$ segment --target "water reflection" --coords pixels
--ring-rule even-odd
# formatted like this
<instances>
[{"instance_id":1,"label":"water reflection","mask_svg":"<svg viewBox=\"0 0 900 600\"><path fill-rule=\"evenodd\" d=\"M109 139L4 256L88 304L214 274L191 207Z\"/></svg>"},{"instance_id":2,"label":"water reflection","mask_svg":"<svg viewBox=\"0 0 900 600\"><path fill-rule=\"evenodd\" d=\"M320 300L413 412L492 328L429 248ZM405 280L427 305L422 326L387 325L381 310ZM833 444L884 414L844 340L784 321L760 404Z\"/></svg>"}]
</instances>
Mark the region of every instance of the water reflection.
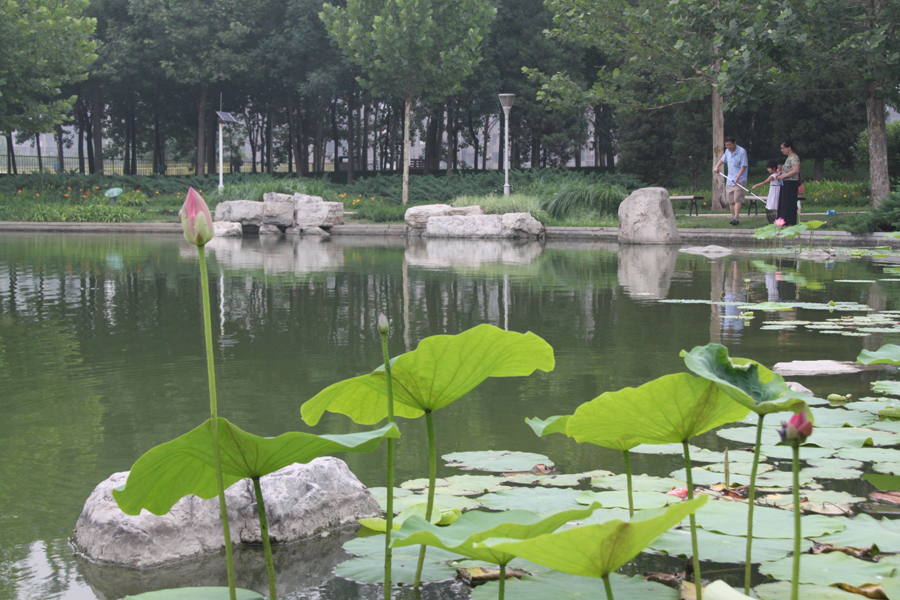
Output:
<instances>
[{"instance_id":1,"label":"water reflection","mask_svg":"<svg viewBox=\"0 0 900 600\"><path fill-rule=\"evenodd\" d=\"M618 250L618 278L620 284L631 297L649 299L665 299L668 294L679 253L677 246L663 245L621 245Z\"/></svg>"},{"instance_id":2,"label":"water reflection","mask_svg":"<svg viewBox=\"0 0 900 600\"><path fill-rule=\"evenodd\" d=\"M543 252L543 245L537 241L517 240L478 240L427 238L414 238L407 247L406 258L410 266L430 268L477 268L487 264L518 265L526 265L531 263Z\"/></svg>"}]
</instances>

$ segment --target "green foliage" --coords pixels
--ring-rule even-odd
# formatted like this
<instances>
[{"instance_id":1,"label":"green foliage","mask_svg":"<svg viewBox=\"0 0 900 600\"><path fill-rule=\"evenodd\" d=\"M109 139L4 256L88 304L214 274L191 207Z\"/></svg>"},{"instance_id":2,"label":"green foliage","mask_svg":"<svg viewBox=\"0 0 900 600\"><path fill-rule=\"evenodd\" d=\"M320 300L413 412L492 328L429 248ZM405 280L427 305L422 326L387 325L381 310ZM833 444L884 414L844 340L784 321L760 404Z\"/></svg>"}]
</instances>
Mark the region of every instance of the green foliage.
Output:
<instances>
[{"instance_id":1,"label":"green foliage","mask_svg":"<svg viewBox=\"0 0 900 600\"><path fill-rule=\"evenodd\" d=\"M222 192L214 191L210 194L210 201L216 202L237 200L262 201L265 193L295 194L296 193L322 197L327 189L325 184L319 180L290 178L278 178L263 174L256 177L225 186Z\"/></svg>"},{"instance_id":2,"label":"green foliage","mask_svg":"<svg viewBox=\"0 0 900 600\"><path fill-rule=\"evenodd\" d=\"M592 213L602 215L617 215L619 205L627 196L625 189L619 186L610 186L599 183L592 183L584 179L573 179L560 185L558 189L552 196L541 202L541 208L554 218L561 219L579 213Z\"/></svg>"},{"instance_id":3,"label":"green foliage","mask_svg":"<svg viewBox=\"0 0 900 600\"><path fill-rule=\"evenodd\" d=\"M821 208L829 208L833 206L851 206L868 208L871 204L870 192L868 182L850 182L825 180L821 181L812 181L806 180L804 184L805 196L804 211L817 211Z\"/></svg>"},{"instance_id":4,"label":"green foliage","mask_svg":"<svg viewBox=\"0 0 900 600\"><path fill-rule=\"evenodd\" d=\"M376 200L361 200L357 203L353 204L352 209L356 211L357 218L369 220L378 223L394 223L403 222L406 210L406 207L389 204Z\"/></svg>"},{"instance_id":5,"label":"green foliage","mask_svg":"<svg viewBox=\"0 0 900 600\"><path fill-rule=\"evenodd\" d=\"M896 231L900 230L900 192L894 192L880 202L878 207L869 212L857 216L848 222L847 227L851 232L858 233L865 233L881 231L885 232Z\"/></svg>"},{"instance_id":6,"label":"green foliage","mask_svg":"<svg viewBox=\"0 0 900 600\"><path fill-rule=\"evenodd\" d=\"M891 181L895 184L900 181L900 121L895 121L886 124L887 148L888 171L892 174ZM856 156L860 157L861 162L868 163L868 132L865 128L860 135L857 143L854 148L854 152Z\"/></svg>"},{"instance_id":7,"label":"green foliage","mask_svg":"<svg viewBox=\"0 0 900 600\"><path fill-rule=\"evenodd\" d=\"M19 203L1 202L0 207L0 220L5 221L34 222L83 222L116 223L132 222L138 220L139 214L136 209L124 206L103 204L79 205L67 205L43 203Z\"/></svg>"},{"instance_id":8,"label":"green foliage","mask_svg":"<svg viewBox=\"0 0 900 600\"><path fill-rule=\"evenodd\" d=\"M454 199L451 205L455 207L461 207L478 205L482 207L486 214L499 214L525 212L530 214L539 221L545 222L549 216L546 212L541 209L539 201L537 197L521 194L513 194L506 196L494 194L483 196L461 196Z\"/></svg>"}]
</instances>

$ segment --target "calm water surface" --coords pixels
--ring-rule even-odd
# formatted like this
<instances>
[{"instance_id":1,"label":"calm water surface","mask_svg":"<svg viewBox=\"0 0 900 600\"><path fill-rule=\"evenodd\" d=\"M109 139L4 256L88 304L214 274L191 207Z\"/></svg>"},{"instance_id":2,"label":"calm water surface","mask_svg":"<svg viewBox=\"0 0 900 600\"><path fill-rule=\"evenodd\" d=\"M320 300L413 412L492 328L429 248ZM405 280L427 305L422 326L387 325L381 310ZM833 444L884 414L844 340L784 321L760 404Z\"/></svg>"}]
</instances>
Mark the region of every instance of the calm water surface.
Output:
<instances>
[{"instance_id":1,"label":"calm water surface","mask_svg":"<svg viewBox=\"0 0 900 600\"><path fill-rule=\"evenodd\" d=\"M429 335L459 332L481 323L539 334L554 347L558 366L553 373L487 382L434 417L439 451L516 450L546 453L564 473L595 469L623 470L619 454L573 443L559 436L538 440L524 424L525 417L567 413L603 392L636 385L684 367L678 351L713 341L728 345L732 355L750 357L769 365L787 360L854 359L860 350L899 340L883 333L851 337L804 330L761 330L765 319L825 320L827 312L804 309L741 320L735 307L661 300L751 300L854 301L878 311L900 309L900 282L843 283L836 280L879 280L887 259L842 259L824 264L743 252L716 259L683 254L673 248L627 247L597 243L537 243L434 241L394 239L215 240L209 253L220 414L264 437L307 428L300 420L300 405L329 384L372 370L379 362L380 342L373 325L382 310L392 321L391 353L401 354ZM196 426L208 416L197 253L178 236L3 235L0 248L0 599L111 599L181 581L225 581L220 558L149 574L96 566L76 558L67 542L85 500L96 484L114 472L127 470L143 452ZM343 556L338 535L330 547L298 545L275 552L285 598L374 598L373 592L326 575ZM836 392L864 395L877 374L797 379L820 394ZM342 456L366 485L382 486L383 449L373 454ZM246 567L243 585L266 590L260 553L248 548L237 557ZM399 450L398 481L427 474L426 454ZM637 455L635 470L661 475L681 467L677 458ZM405 423L403 447L425 448L424 420ZM348 419L333 414L314 430L320 434L356 430ZM432 597L466 597L464 589L431 591ZM725 440L707 434L701 445L720 450ZM865 493L867 483L854 481L849 489ZM439 477L457 472L439 466Z\"/></svg>"}]
</instances>

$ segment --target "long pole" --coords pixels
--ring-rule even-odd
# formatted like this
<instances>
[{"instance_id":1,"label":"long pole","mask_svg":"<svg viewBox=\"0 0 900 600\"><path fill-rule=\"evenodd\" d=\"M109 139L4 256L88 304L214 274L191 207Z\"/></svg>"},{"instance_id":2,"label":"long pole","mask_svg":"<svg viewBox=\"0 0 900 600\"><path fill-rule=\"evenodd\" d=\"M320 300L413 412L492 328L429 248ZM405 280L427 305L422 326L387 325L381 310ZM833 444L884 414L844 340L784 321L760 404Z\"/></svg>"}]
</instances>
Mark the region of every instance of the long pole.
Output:
<instances>
[{"instance_id":1,"label":"long pole","mask_svg":"<svg viewBox=\"0 0 900 600\"><path fill-rule=\"evenodd\" d=\"M223 125L220 119L218 128L219 138L219 174L218 191L221 192L224 190L223 179Z\"/></svg>"},{"instance_id":2,"label":"long pole","mask_svg":"<svg viewBox=\"0 0 900 600\"><path fill-rule=\"evenodd\" d=\"M504 127L505 133L504 156L505 183L504 186L504 196L510 196L509 173L509 134L508 117L510 108L504 107Z\"/></svg>"}]
</instances>

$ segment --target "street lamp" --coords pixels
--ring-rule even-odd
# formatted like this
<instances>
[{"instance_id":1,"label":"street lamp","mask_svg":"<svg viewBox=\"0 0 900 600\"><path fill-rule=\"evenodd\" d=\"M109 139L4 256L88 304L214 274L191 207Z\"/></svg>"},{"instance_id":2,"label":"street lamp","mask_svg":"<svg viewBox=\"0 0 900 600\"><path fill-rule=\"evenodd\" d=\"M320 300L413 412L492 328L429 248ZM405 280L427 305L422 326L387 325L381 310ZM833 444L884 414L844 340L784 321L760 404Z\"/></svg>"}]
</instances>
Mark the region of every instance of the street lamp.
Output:
<instances>
[{"instance_id":1,"label":"street lamp","mask_svg":"<svg viewBox=\"0 0 900 600\"><path fill-rule=\"evenodd\" d=\"M514 102L515 95L511 93L498 94L504 113L505 136L504 157L504 164L505 176L504 193L505 197L510 195L509 174L509 112Z\"/></svg>"},{"instance_id":2,"label":"street lamp","mask_svg":"<svg viewBox=\"0 0 900 600\"><path fill-rule=\"evenodd\" d=\"M218 121L219 145L219 176L218 191L221 192L224 190L223 179L223 124L227 123L229 124L238 122L230 113L217 111Z\"/></svg>"}]
</instances>

